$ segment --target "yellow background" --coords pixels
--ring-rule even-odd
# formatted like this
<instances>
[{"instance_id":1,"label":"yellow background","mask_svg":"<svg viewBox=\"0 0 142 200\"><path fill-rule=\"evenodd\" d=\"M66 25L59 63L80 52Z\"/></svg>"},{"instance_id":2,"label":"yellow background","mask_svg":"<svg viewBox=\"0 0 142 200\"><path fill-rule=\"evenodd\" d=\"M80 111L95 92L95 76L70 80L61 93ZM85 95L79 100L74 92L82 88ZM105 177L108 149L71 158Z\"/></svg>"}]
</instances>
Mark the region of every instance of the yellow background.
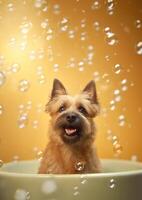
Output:
<instances>
[{"instance_id":1,"label":"yellow background","mask_svg":"<svg viewBox=\"0 0 142 200\"><path fill-rule=\"evenodd\" d=\"M0 87L0 104L3 108L3 112L0 116L0 159L5 162L17 159L28 159L39 158L47 142L48 131L48 116L44 111L44 105L48 101L54 77L60 79L66 87L70 94L76 94L92 79L96 80L97 89L101 107L101 114L96 118L97 132L97 137L96 141L100 158L112 158L131 159L137 157L138 161L142 161L142 67L142 55L138 55L136 46L138 42L142 41L142 5L141 1L126 0L114 1L112 14L108 12L108 1L77 0L63 1L65 0L41 1L16 1L11 1L13 5L9 5L9 1L1 1L0 6L0 69L6 77L5 82ZM18 123L20 113L27 113L27 118L25 127L20 129ZM29 81L29 86L25 92L19 91L19 81L24 79ZM42 72L44 76L44 83L39 83L38 66L42 66ZM93 45L93 50L89 50L93 53L92 61L88 64L87 56L89 52L88 47ZM115 35L108 39L104 29L108 26ZM13 73L11 65L17 63L20 67L19 71ZM120 92L120 97L116 101L114 91L118 89ZM126 91L123 91L121 81L126 79ZM122 114L125 118L124 122L120 127L119 118ZM41 23L48 18L48 25L44 29ZM112 111L110 101L115 100L115 109ZM74 38L69 38L69 31L74 30ZM114 37L116 44L109 45L108 42ZM93 25L96 21L100 24L98 29ZM39 122L35 129L33 124L36 119ZM31 59L31 51L34 51L35 57ZM25 49L21 49L22 42L25 42ZM24 108L20 112L19 105L24 105ZM73 58L73 66L70 65L70 58ZM83 62L83 67L80 69L79 62ZM45 54L39 57L40 50ZM139 27L136 20L141 20ZM117 68L116 64L120 64L120 69ZM38 111L38 106L41 107L42 111ZM59 66L56 71L55 63ZM94 76L98 73L98 77ZM25 27L26 30L22 32Z\"/></svg>"}]
</instances>

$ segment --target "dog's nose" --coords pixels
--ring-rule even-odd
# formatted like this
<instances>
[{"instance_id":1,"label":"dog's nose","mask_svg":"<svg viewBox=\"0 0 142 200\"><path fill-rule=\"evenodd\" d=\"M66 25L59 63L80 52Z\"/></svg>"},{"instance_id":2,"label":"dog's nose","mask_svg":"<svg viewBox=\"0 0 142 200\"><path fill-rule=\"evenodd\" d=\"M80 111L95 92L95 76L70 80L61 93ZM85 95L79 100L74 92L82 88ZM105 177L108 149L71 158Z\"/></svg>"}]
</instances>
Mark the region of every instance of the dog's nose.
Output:
<instances>
[{"instance_id":1,"label":"dog's nose","mask_svg":"<svg viewBox=\"0 0 142 200\"><path fill-rule=\"evenodd\" d=\"M76 121L77 117L74 113L69 113L71 114L68 114L66 118L68 122L70 122L71 123Z\"/></svg>"}]
</instances>

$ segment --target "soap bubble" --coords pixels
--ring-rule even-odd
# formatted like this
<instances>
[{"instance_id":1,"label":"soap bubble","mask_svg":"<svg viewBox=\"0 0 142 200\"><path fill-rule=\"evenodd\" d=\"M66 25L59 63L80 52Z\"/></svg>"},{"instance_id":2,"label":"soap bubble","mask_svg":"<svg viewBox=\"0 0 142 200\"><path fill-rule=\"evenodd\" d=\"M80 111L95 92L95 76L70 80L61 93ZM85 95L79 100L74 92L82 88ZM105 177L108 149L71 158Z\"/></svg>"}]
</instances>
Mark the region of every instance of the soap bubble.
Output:
<instances>
[{"instance_id":1,"label":"soap bubble","mask_svg":"<svg viewBox=\"0 0 142 200\"><path fill-rule=\"evenodd\" d=\"M85 162L81 161L80 162L76 162L75 165L75 170L79 172L83 171L85 167Z\"/></svg>"},{"instance_id":2,"label":"soap bubble","mask_svg":"<svg viewBox=\"0 0 142 200\"><path fill-rule=\"evenodd\" d=\"M35 0L34 5L36 8L41 8L43 4L44 0Z\"/></svg>"},{"instance_id":3,"label":"soap bubble","mask_svg":"<svg viewBox=\"0 0 142 200\"><path fill-rule=\"evenodd\" d=\"M0 105L0 115L4 114L3 113L3 109L4 110L2 105Z\"/></svg>"},{"instance_id":4,"label":"soap bubble","mask_svg":"<svg viewBox=\"0 0 142 200\"><path fill-rule=\"evenodd\" d=\"M87 34L86 32L82 32L81 35L80 40L82 41L86 40Z\"/></svg>"},{"instance_id":5,"label":"soap bubble","mask_svg":"<svg viewBox=\"0 0 142 200\"><path fill-rule=\"evenodd\" d=\"M31 30L32 26L32 22L26 20L22 22L20 26L20 30L22 34L26 34Z\"/></svg>"},{"instance_id":6,"label":"soap bubble","mask_svg":"<svg viewBox=\"0 0 142 200\"><path fill-rule=\"evenodd\" d=\"M34 120L32 123L32 127L35 129L38 128L39 123L38 120Z\"/></svg>"},{"instance_id":7,"label":"soap bubble","mask_svg":"<svg viewBox=\"0 0 142 200\"><path fill-rule=\"evenodd\" d=\"M79 69L79 71L83 71L84 69L84 63L85 62L81 61L78 63Z\"/></svg>"},{"instance_id":8,"label":"soap bubble","mask_svg":"<svg viewBox=\"0 0 142 200\"><path fill-rule=\"evenodd\" d=\"M82 186L83 185L87 183L88 182L87 177L87 175L86 174L82 174L80 175L81 181Z\"/></svg>"},{"instance_id":9,"label":"soap bubble","mask_svg":"<svg viewBox=\"0 0 142 200\"><path fill-rule=\"evenodd\" d=\"M30 60L35 60L36 58L36 53L33 49L31 52L30 50L29 56Z\"/></svg>"},{"instance_id":10,"label":"soap bubble","mask_svg":"<svg viewBox=\"0 0 142 200\"><path fill-rule=\"evenodd\" d=\"M13 63L10 67L11 71L15 73L19 71L21 67L20 66L18 63Z\"/></svg>"},{"instance_id":11,"label":"soap bubble","mask_svg":"<svg viewBox=\"0 0 142 200\"><path fill-rule=\"evenodd\" d=\"M23 189L17 189L15 193L14 198L16 200L29 200L30 198L30 193Z\"/></svg>"},{"instance_id":12,"label":"soap bubble","mask_svg":"<svg viewBox=\"0 0 142 200\"><path fill-rule=\"evenodd\" d=\"M15 10L14 5L13 3L8 3L7 8L8 6L8 11L13 12Z\"/></svg>"},{"instance_id":13,"label":"soap bubble","mask_svg":"<svg viewBox=\"0 0 142 200\"><path fill-rule=\"evenodd\" d=\"M0 162L0 169L3 165L4 163L1 159Z\"/></svg>"},{"instance_id":14,"label":"soap bubble","mask_svg":"<svg viewBox=\"0 0 142 200\"><path fill-rule=\"evenodd\" d=\"M94 27L96 31L99 31L100 30L100 26L99 22L95 21L93 24Z\"/></svg>"},{"instance_id":15,"label":"soap bubble","mask_svg":"<svg viewBox=\"0 0 142 200\"><path fill-rule=\"evenodd\" d=\"M76 187L75 185L73 195L76 196L80 195L79 189L77 185Z\"/></svg>"},{"instance_id":16,"label":"soap bubble","mask_svg":"<svg viewBox=\"0 0 142 200\"><path fill-rule=\"evenodd\" d=\"M138 156L136 155L132 155L131 157L131 161L135 161L134 162L138 161Z\"/></svg>"},{"instance_id":17,"label":"soap bubble","mask_svg":"<svg viewBox=\"0 0 142 200\"><path fill-rule=\"evenodd\" d=\"M6 78L5 74L1 71L0 72L0 86L1 86L5 83L6 79Z\"/></svg>"},{"instance_id":18,"label":"soap bubble","mask_svg":"<svg viewBox=\"0 0 142 200\"><path fill-rule=\"evenodd\" d=\"M135 25L137 29L142 28L142 21L139 19L138 18L135 22Z\"/></svg>"},{"instance_id":19,"label":"soap bubble","mask_svg":"<svg viewBox=\"0 0 142 200\"><path fill-rule=\"evenodd\" d=\"M18 127L21 129L25 128L28 123L28 117L27 113L24 113L20 115L18 121Z\"/></svg>"},{"instance_id":20,"label":"soap bubble","mask_svg":"<svg viewBox=\"0 0 142 200\"><path fill-rule=\"evenodd\" d=\"M46 29L49 25L48 19L43 19L45 20L41 22L41 27L44 29Z\"/></svg>"},{"instance_id":21,"label":"soap bubble","mask_svg":"<svg viewBox=\"0 0 142 200\"><path fill-rule=\"evenodd\" d=\"M119 64L115 64L114 69L115 74L120 74L120 73L122 69L121 65Z\"/></svg>"},{"instance_id":22,"label":"soap bubble","mask_svg":"<svg viewBox=\"0 0 142 200\"><path fill-rule=\"evenodd\" d=\"M59 69L59 63L58 65L57 63L53 65L53 68L56 73Z\"/></svg>"},{"instance_id":23,"label":"soap bubble","mask_svg":"<svg viewBox=\"0 0 142 200\"><path fill-rule=\"evenodd\" d=\"M108 45L112 46L118 43L118 41L115 35L111 30L110 27L106 27L105 29L106 41Z\"/></svg>"},{"instance_id":24,"label":"soap bubble","mask_svg":"<svg viewBox=\"0 0 142 200\"><path fill-rule=\"evenodd\" d=\"M60 14L61 10L60 9L60 5L58 4L54 4L53 7L53 13L57 15Z\"/></svg>"},{"instance_id":25,"label":"soap bubble","mask_svg":"<svg viewBox=\"0 0 142 200\"><path fill-rule=\"evenodd\" d=\"M113 178L109 180L109 187L110 189L114 189L116 186L116 182Z\"/></svg>"},{"instance_id":26,"label":"soap bubble","mask_svg":"<svg viewBox=\"0 0 142 200\"><path fill-rule=\"evenodd\" d=\"M44 182L43 183L41 189L41 190L43 193L49 195L47 194L51 194L54 193L57 189L57 185L55 181L51 179L52 180L48 180Z\"/></svg>"},{"instance_id":27,"label":"soap bubble","mask_svg":"<svg viewBox=\"0 0 142 200\"><path fill-rule=\"evenodd\" d=\"M19 156L17 155L13 156L13 160L12 158L13 162L16 162L20 160Z\"/></svg>"},{"instance_id":28,"label":"soap bubble","mask_svg":"<svg viewBox=\"0 0 142 200\"><path fill-rule=\"evenodd\" d=\"M124 126L125 124L125 116L124 115L120 115L118 119L119 119L119 124L120 126Z\"/></svg>"},{"instance_id":29,"label":"soap bubble","mask_svg":"<svg viewBox=\"0 0 142 200\"><path fill-rule=\"evenodd\" d=\"M68 33L68 37L72 39L75 37L75 31L73 30L69 30Z\"/></svg>"},{"instance_id":30,"label":"soap bubble","mask_svg":"<svg viewBox=\"0 0 142 200\"><path fill-rule=\"evenodd\" d=\"M136 51L138 55L142 55L142 41L139 41L136 45Z\"/></svg>"},{"instance_id":31,"label":"soap bubble","mask_svg":"<svg viewBox=\"0 0 142 200\"><path fill-rule=\"evenodd\" d=\"M67 32L68 26L68 19L64 17L61 21L60 23L60 27L61 31L65 32L66 30Z\"/></svg>"},{"instance_id":32,"label":"soap bubble","mask_svg":"<svg viewBox=\"0 0 142 200\"><path fill-rule=\"evenodd\" d=\"M47 35L46 36L46 40L48 40L48 41L52 39L53 37L53 30L50 28L49 27L46 33Z\"/></svg>"},{"instance_id":33,"label":"soap bubble","mask_svg":"<svg viewBox=\"0 0 142 200\"><path fill-rule=\"evenodd\" d=\"M107 10L109 15L115 14L114 13L114 0L107 0Z\"/></svg>"},{"instance_id":34,"label":"soap bubble","mask_svg":"<svg viewBox=\"0 0 142 200\"><path fill-rule=\"evenodd\" d=\"M19 83L19 91L24 92L25 92L29 89L30 85L29 81L27 80L20 80Z\"/></svg>"},{"instance_id":35,"label":"soap bubble","mask_svg":"<svg viewBox=\"0 0 142 200\"><path fill-rule=\"evenodd\" d=\"M100 8L101 6L99 1L94 1L92 5L91 4L91 9L94 10L96 10Z\"/></svg>"},{"instance_id":36,"label":"soap bubble","mask_svg":"<svg viewBox=\"0 0 142 200\"><path fill-rule=\"evenodd\" d=\"M93 75L96 82L100 80L100 74L97 70L96 73L95 71Z\"/></svg>"}]
</instances>

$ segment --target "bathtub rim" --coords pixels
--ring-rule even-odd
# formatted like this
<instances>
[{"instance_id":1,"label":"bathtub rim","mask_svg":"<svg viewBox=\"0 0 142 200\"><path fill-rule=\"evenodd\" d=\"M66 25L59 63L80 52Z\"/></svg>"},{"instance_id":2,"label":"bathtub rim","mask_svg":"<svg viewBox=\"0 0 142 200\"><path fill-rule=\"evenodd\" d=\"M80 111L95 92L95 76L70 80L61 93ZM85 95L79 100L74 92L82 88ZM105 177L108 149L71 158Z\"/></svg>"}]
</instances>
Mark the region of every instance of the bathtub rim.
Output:
<instances>
[{"instance_id":1,"label":"bathtub rim","mask_svg":"<svg viewBox=\"0 0 142 200\"><path fill-rule=\"evenodd\" d=\"M3 165L0 169L0 176L6 177L23 178L21 177L28 178L63 178L79 178L84 175L85 178L100 178L105 177L103 178L119 177L134 176L138 175L142 175L142 169L130 170L126 171L114 172L109 172L95 173L77 174L44 174L26 173L21 172L23 173L17 172L19 173L13 172L11 172L3 171ZM119 159L101 159L101 161L109 162L113 161L112 162L126 163L128 164L132 163L132 164L140 167L140 166L142 167L142 163L142 162L133 161L129 160ZM19 161L16 162L25 163L36 161L38 160L23 160ZM16 164L13 162L7 162L9 163L5 163L4 166L11 164Z\"/></svg>"}]
</instances>

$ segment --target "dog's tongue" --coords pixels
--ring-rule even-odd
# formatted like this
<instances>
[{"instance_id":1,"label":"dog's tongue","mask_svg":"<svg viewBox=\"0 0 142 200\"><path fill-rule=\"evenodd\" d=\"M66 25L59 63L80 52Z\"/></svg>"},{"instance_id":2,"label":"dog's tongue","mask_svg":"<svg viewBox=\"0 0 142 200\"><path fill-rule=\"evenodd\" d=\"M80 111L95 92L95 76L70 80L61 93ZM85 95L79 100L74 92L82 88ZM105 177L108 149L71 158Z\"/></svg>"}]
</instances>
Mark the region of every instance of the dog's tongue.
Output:
<instances>
[{"instance_id":1,"label":"dog's tongue","mask_svg":"<svg viewBox=\"0 0 142 200\"><path fill-rule=\"evenodd\" d=\"M72 128L66 128L65 131L67 135L71 135L75 133L76 131L76 129Z\"/></svg>"}]
</instances>

